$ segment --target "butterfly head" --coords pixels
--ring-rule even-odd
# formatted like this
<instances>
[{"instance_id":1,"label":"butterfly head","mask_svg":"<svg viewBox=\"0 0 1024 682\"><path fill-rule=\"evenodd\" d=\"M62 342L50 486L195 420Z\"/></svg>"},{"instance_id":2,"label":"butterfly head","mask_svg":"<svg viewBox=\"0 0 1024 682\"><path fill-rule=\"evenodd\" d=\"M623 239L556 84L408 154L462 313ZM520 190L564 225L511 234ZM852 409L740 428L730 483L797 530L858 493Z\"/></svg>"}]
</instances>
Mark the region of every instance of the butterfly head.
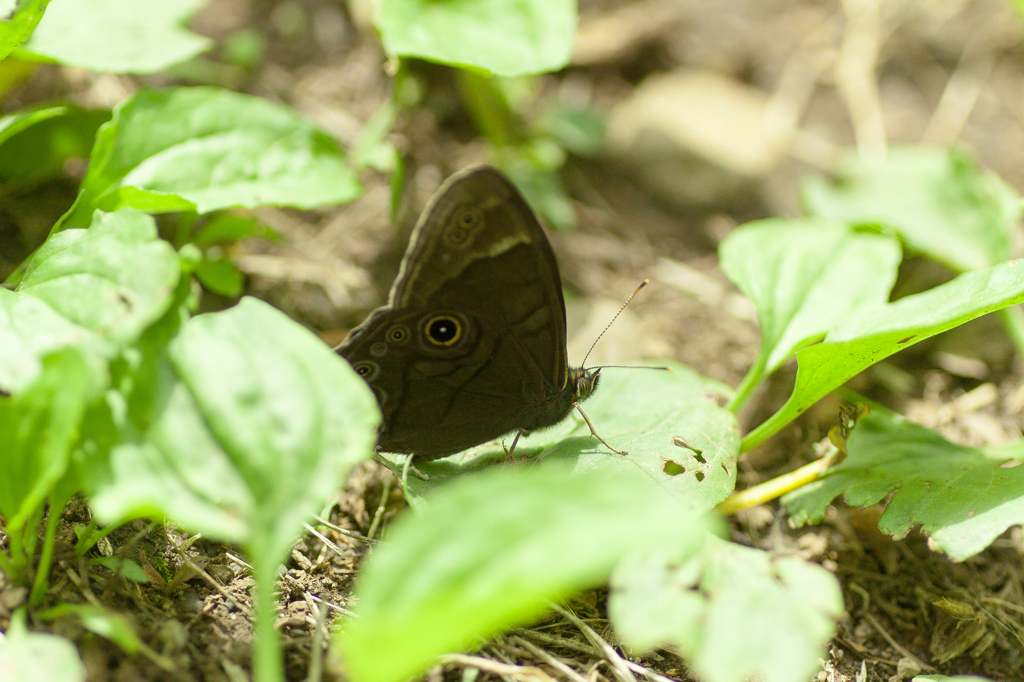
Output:
<instances>
[{"instance_id":1,"label":"butterfly head","mask_svg":"<svg viewBox=\"0 0 1024 682\"><path fill-rule=\"evenodd\" d=\"M577 367L569 369L568 383L575 401L576 402L581 402L587 399L596 390L600 376L600 367L596 368L589 368Z\"/></svg>"}]
</instances>

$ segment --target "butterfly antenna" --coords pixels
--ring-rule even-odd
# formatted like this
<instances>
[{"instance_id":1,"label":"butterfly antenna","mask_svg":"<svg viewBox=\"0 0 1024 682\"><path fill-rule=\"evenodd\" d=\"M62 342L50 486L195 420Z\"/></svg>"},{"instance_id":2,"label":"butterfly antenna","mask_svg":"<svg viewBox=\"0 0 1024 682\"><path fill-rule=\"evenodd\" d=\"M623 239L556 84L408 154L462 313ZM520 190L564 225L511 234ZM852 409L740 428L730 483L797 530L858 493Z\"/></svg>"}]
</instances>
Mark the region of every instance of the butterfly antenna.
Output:
<instances>
[{"instance_id":1,"label":"butterfly antenna","mask_svg":"<svg viewBox=\"0 0 1024 682\"><path fill-rule=\"evenodd\" d=\"M581 366L585 366L586 360L598 342L608 330L625 308L643 287L644 287L649 283L649 279L645 279L640 283L619 309L603 330L595 340L585 356Z\"/></svg>"}]
</instances>

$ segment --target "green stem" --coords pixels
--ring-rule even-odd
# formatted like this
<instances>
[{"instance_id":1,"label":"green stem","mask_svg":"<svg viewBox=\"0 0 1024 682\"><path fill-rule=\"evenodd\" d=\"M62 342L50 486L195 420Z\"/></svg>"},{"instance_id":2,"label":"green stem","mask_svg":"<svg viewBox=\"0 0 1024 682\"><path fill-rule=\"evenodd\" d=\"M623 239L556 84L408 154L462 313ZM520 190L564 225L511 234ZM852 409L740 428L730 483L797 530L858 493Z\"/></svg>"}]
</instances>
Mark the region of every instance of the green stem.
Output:
<instances>
[{"instance_id":1,"label":"green stem","mask_svg":"<svg viewBox=\"0 0 1024 682\"><path fill-rule=\"evenodd\" d=\"M14 568L12 559L4 552L0 551L0 572L4 573L9 578L13 580L14 576Z\"/></svg>"},{"instance_id":2,"label":"green stem","mask_svg":"<svg viewBox=\"0 0 1024 682\"><path fill-rule=\"evenodd\" d=\"M90 541L98 525L95 517L90 520L85 529L81 534L78 539L75 552L77 556L82 556L96 543Z\"/></svg>"},{"instance_id":3,"label":"green stem","mask_svg":"<svg viewBox=\"0 0 1024 682\"><path fill-rule=\"evenodd\" d=\"M276 613L275 589L278 562L269 551L252 551L249 557L252 562L255 582L255 601L253 667L253 682L283 682L283 662L280 639L275 627ZM264 548L252 548L260 550Z\"/></svg>"},{"instance_id":4,"label":"green stem","mask_svg":"<svg viewBox=\"0 0 1024 682\"><path fill-rule=\"evenodd\" d=\"M87 538L87 542L80 542L78 547L76 547L76 554L82 556L94 546L102 539L122 526L114 524L103 528L102 530L92 532ZM92 526L93 530L96 527Z\"/></svg>"},{"instance_id":5,"label":"green stem","mask_svg":"<svg viewBox=\"0 0 1024 682\"><path fill-rule=\"evenodd\" d=\"M1024 358L1024 309L1019 305L1014 305L1002 309L998 311L1003 326L1015 347L1018 355Z\"/></svg>"},{"instance_id":6,"label":"green stem","mask_svg":"<svg viewBox=\"0 0 1024 682\"><path fill-rule=\"evenodd\" d=\"M55 505L57 501L51 495L49 512L47 518L43 546L30 597L30 605L33 609L39 606L45 594L48 584L48 578L53 556L57 525L64 505Z\"/></svg>"},{"instance_id":7,"label":"green stem","mask_svg":"<svg viewBox=\"0 0 1024 682\"><path fill-rule=\"evenodd\" d=\"M742 409L760 383L763 377L768 357L766 353L762 353L758 357L754 365L750 368L739 386L736 390L732 398L726 406L726 409L736 414Z\"/></svg>"}]
</instances>

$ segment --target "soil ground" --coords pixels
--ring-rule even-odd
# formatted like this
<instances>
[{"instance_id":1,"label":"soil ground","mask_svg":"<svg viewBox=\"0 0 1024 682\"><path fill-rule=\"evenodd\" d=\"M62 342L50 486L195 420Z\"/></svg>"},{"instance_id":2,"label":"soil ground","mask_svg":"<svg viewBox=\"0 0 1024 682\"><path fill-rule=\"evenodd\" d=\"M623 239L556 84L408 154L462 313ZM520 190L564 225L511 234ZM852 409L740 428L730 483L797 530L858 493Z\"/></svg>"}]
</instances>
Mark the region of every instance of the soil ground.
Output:
<instances>
[{"instance_id":1,"label":"soil ground","mask_svg":"<svg viewBox=\"0 0 1024 682\"><path fill-rule=\"evenodd\" d=\"M735 225L755 218L799 215L799 179L827 165L841 147L877 144L880 130L889 143L964 144L1020 193L1024 187L1024 60L1021 19L1001 0L844 0L582 0L579 43L572 67L538 79L527 117L560 100L607 112L629 99L647 76L683 67L706 67L760 90L797 114L800 138L766 171L700 205L652 186L624 157L569 158L561 174L580 225L551 236L570 294L571 359L578 362L609 302L621 301L643 277L653 280L600 347L606 358L665 357L685 362L703 374L735 386L757 353L758 331L745 307L722 304L736 293L717 267L716 244ZM747 510L730 519L733 541L817 560L842 580L846 611L816 679L836 682L910 679L915 672L976 673L1001 681L1024 678L1024 534L1016 527L978 556L958 564L931 550L920 533L896 541L877 532L878 508L855 510L837 503L820 526L793 530L775 504ZM284 237L282 243L245 242L232 255L248 276L248 289L334 341L385 298L416 212L448 173L488 158L446 69L420 63L415 71L429 86L425 105L400 117L392 136L408 160L409 190L396 226L390 221L387 176L366 171L364 196L350 205L305 212L265 208L255 213ZM236 549L202 540L189 545L176 529L141 521L112 533L98 552L128 552L155 578L147 585L128 584L73 558L71 525L89 520L85 504L75 504L64 513L48 603L96 601L127 615L151 651L130 656L69 620L31 624L71 638L79 647L92 682L247 680L250 652L249 577ZM221 41L240 30L256 30L268 40L265 58L252 74L224 64L221 52L156 77L112 76L42 64L0 102L4 114L55 97L108 108L142 85L212 82L288 103L348 144L390 92L385 59L367 19L369 0L213 0L193 20L192 29ZM1024 418L1024 366L993 321L982 319L892 358L853 381L856 389L955 440L976 445L1019 438ZM371 462L354 471L325 525L331 548L311 534L296 545L281 584L280 616L289 680L305 680L312 660L324 660L324 680L344 679L317 633L342 613L365 546L405 505L388 471ZM463 679L466 668L479 668L483 680L617 680L615 668L576 625L557 613L534 627L497 638L470 657L453 657L429 671L429 682ZM68 179L4 201L0 226L1 275L32 249L71 199L85 164L68 164ZM827 399L785 432L741 460L738 486L746 487L803 465L838 416L838 403ZM794 368L786 367L742 415L745 428L756 424L785 400ZM902 267L898 289L920 289L951 277L940 267L911 258ZM571 608L601 635L614 642L604 612L604 592L580 595ZM684 663L664 649L637 661L652 672L674 680L689 680ZM26 593L0 579L0 630ZM215 309L231 302L207 296L204 305Z\"/></svg>"}]
</instances>

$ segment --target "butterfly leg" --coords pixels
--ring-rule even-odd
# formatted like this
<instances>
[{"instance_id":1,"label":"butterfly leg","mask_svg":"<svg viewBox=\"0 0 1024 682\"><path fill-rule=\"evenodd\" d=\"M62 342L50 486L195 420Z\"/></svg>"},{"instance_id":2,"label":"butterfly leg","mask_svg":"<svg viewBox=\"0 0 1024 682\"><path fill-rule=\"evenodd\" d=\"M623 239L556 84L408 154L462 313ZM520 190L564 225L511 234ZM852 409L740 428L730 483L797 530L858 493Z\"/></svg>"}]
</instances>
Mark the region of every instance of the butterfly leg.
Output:
<instances>
[{"instance_id":1,"label":"butterfly leg","mask_svg":"<svg viewBox=\"0 0 1024 682\"><path fill-rule=\"evenodd\" d=\"M578 403L574 403L570 409L575 408L581 415L590 429L592 435L596 438L609 449L614 452L621 455L628 455L627 451L617 449L612 446L599 435L596 431L585 412L582 409Z\"/></svg>"},{"instance_id":2,"label":"butterfly leg","mask_svg":"<svg viewBox=\"0 0 1024 682\"><path fill-rule=\"evenodd\" d=\"M503 442L502 446L505 450L506 458L506 463L515 463L515 459L513 455L516 446L521 436L528 435L529 432L520 429L516 434L511 447L506 449Z\"/></svg>"}]
</instances>

